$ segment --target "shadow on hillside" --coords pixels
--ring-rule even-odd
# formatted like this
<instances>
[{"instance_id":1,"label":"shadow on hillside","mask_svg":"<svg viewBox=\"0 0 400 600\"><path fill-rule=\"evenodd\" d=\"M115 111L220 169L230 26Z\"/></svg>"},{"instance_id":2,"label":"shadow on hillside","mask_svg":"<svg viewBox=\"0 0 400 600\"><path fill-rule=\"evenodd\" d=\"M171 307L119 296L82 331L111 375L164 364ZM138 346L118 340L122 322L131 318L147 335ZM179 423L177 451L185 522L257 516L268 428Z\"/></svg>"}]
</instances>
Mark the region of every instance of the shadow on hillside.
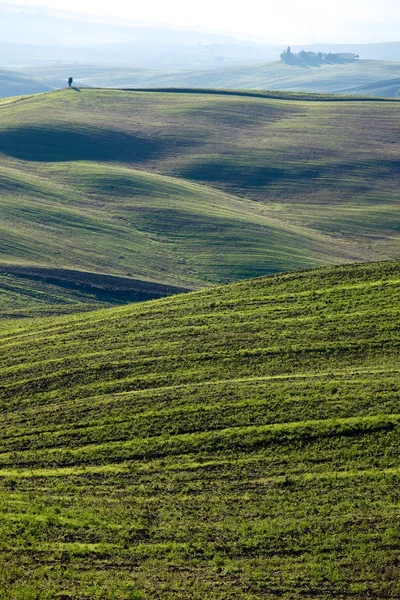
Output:
<instances>
[{"instance_id":1,"label":"shadow on hillside","mask_svg":"<svg viewBox=\"0 0 400 600\"><path fill-rule=\"evenodd\" d=\"M355 159L351 162L338 161L334 156L330 164L312 164L308 165L305 160L302 164L294 165L288 156L288 166L275 167L266 165L243 163L240 156L230 161L195 161L175 170L174 175L194 181L205 182L212 185L220 186L231 191L259 188L266 188L282 181L289 183L293 192L297 183L314 182L320 185L328 185L336 187L340 180L343 189L350 189L354 192L366 192L370 187L368 180L381 180L398 178L400 171L400 160L385 160L372 158L368 161Z\"/></svg>"},{"instance_id":2,"label":"shadow on hillside","mask_svg":"<svg viewBox=\"0 0 400 600\"><path fill-rule=\"evenodd\" d=\"M4 273L21 279L39 282L45 284L59 287L60 289L71 290L80 294L85 294L100 301L115 304L140 302L169 296L190 291L188 288L179 287L153 282L149 282L121 276L117 276L52 267L26 267L18 265L0 265L0 274Z\"/></svg>"},{"instance_id":3,"label":"shadow on hillside","mask_svg":"<svg viewBox=\"0 0 400 600\"><path fill-rule=\"evenodd\" d=\"M287 179L306 179L318 177L320 173L316 167L299 169L298 171L289 170L282 168L263 166L252 166L239 164L233 160L231 163L203 162L188 165L178 170L180 176L193 181L205 181L210 183L223 184L229 182L232 186L249 187L262 187L267 186L278 180Z\"/></svg>"},{"instance_id":4,"label":"shadow on hillside","mask_svg":"<svg viewBox=\"0 0 400 600\"><path fill-rule=\"evenodd\" d=\"M146 138L110 130L91 129L67 128L34 127L28 126L0 132L0 152L18 159L42 162L88 160L133 162L143 162L150 159L159 157L166 153L168 144L166 140Z\"/></svg>"}]
</instances>

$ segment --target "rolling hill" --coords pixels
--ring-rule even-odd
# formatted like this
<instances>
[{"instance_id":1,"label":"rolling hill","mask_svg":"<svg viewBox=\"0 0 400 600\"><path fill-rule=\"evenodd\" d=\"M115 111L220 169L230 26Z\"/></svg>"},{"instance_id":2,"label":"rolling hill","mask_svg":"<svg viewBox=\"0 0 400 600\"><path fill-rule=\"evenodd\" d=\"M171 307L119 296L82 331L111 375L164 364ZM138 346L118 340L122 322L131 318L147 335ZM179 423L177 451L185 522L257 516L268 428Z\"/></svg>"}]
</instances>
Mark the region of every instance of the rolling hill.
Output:
<instances>
[{"instance_id":1,"label":"rolling hill","mask_svg":"<svg viewBox=\"0 0 400 600\"><path fill-rule=\"evenodd\" d=\"M398 261L328 268L257 279L140 304L35 321L5 321L0 334L1 445L0 466L2 521L0 598L18 600L36 598L139 600L316 598L397 598L399 594L399 383L400 267Z\"/></svg>"},{"instance_id":2,"label":"rolling hill","mask_svg":"<svg viewBox=\"0 0 400 600\"><path fill-rule=\"evenodd\" d=\"M336 97L295 95L240 92L138 93L126 91L74 89L0 102L1 268L3 274L16 275L19 268L36 270L36 274L53 268L69 271L64 280L82 279L82 273L117 275L125 278L127 289L155 283L176 288L192 289L282 271L347 262L389 259L399 257L398 152L399 105L395 102L369 101L347 102Z\"/></svg>"},{"instance_id":3,"label":"rolling hill","mask_svg":"<svg viewBox=\"0 0 400 600\"><path fill-rule=\"evenodd\" d=\"M39 76L37 77L16 71L0 69L0 98L27 95L43 92L48 92L54 89L44 78Z\"/></svg>"},{"instance_id":4,"label":"rolling hill","mask_svg":"<svg viewBox=\"0 0 400 600\"><path fill-rule=\"evenodd\" d=\"M400 77L395 78L380 80L376 82L370 83L365 84L354 89L355 92L362 95L375 96L396 97L396 98L400 97Z\"/></svg>"},{"instance_id":5,"label":"rolling hill","mask_svg":"<svg viewBox=\"0 0 400 600\"><path fill-rule=\"evenodd\" d=\"M199 70L172 71L131 68L127 65L91 64L80 64L45 66L32 68L28 71L36 76L45 76L54 88L64 87L68 77L72 73L79 85L101 87L156 87L224 88L299 91L317 93L346 93L395 97L400 90L400 63L374 60L359 60L343 64L327 64L318 66L292 65L280 61L261 64L227 67L221 66L217 69Z\"/></svg>"}]
</instances>

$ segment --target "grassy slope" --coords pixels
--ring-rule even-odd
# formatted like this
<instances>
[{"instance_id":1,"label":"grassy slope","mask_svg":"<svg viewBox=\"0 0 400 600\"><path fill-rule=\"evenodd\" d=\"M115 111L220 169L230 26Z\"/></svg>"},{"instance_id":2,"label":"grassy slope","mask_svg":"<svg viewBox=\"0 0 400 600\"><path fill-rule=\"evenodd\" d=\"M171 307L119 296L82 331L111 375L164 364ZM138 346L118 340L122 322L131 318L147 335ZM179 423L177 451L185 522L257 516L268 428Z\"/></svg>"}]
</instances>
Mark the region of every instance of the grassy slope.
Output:
<instances>
[{"instance_id":1,"label":"grassy slope","mask_svg":"<svg viewBox=\"0 0 400 600\"><path fill-rule=\"evenodd\" d=\"M399 255L398 158L396 128L400 115L397 104L294 101L220 95L143 93L90 90L69 90L1 104L0 134L2 203L1 248L3 263L53 266L117 274L174 285L193 287L286 270L350 261L392 258Z\"/></svg>"},{"instance_id":2,"label":"grassy slope","mask_svg":"<svg viewBox=\"0 0 400 600\"><path fill-rule=\"evenodd\" d=\"M354 63L338 65L323 65L319 67L304 67L296 65L287 65L281 61L255 66L220 68L207 71L162 72L105 65L100 66L86 65L67 65L50 67L33 70L34 74L46 76L54 86L64 87L66 79L72 71L78 85L86 85L106 87L150 87L171 86L229 88L251 88L281 90L292 90L325 93L334 93L353 92L361 86L370 86L371 95L383 95L382 91L373 87L383 80L398 79L400 67L398 63L367 60L361 60ZM398 83L396 88L388 88L383 91L393 96L399 88Z\"/></svg>"},{"instance_id":3,"label":"grassy slope","mask_svg":"<svg viewBox=\"0 0 400 600\"><path fill-rule=\"evenodd\" d=\"M400 78L397 77L363 85L358 87L355 91L359 94L367 95L372 96L378 96L393 97L400 98Z\"/></svg>"},{"instance_id":4,"label":"grassy slope","mask_svg":"<svg viewBox=\"0 0 400 600\"><path fill-rule=\"evenodd\" d=\"M0 335L2 433L0 454L1 500L3 509L1 598L54 598L167 599L346 598L399 598L399 379L400 271L399 262L338 267L260 279L142 304L32 323L7 321Z\"/></svg>"},{"instance_id":5,"label":"grassy slope","mask_svg":"<svg viewBox=\"0 0 400 600\"><path fill-rule=\"evenodd\" d=\"M20 193L14 189L24 184L17 171L11 170L13 191L2 199L4 220L2 242L3 260L10 262L48 263L59 266L76 266L106 272L113 272L166 282L196 284L244 277L281 268L295 267L305 261L310 264L329 261L328 246L335 253L334 245L330 240L295 227L286 226L266 214L257 206L210 188L172 178L116 166L81 163L41 168L42 175L59 180L56 186L26 174L26 188ZM344 249L341 256L352 255L352 251ZM42 237L36 236L39 228L43 233Z\"/></svg>"}]
</instances>

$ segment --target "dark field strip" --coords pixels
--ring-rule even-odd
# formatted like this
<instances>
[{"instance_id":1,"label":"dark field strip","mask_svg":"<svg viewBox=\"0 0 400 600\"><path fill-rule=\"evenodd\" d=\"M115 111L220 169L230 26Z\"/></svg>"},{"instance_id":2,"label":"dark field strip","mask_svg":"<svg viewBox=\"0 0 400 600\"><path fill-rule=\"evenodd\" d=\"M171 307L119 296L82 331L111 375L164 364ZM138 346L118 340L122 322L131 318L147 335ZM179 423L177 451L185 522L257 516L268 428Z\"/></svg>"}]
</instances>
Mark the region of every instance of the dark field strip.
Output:
<instances>
[{"instance_id":1,"label":"dark field strip","mask_svg":"<svg viewBox=\"0 0 400 600\"><path fill-rule=\"evenodd\" d=\"M95 291L103 290L105 294L108 292L132 293L143 294L143 299L153 299L184 292L189 291L188 289L164 285L153 282L92 272L76 271L65 269L59 269L51 267L42 267L15 265L0 265L0 273L25 279L58 285L65 285L65 288L77 286L79 292L79 286L83 287L86 291L91 288Z\"/></svg>"},{"instance_id":2,"label":"dark field strip","mask_svg":"<svg viewBox=\"0 0 400 600\"><path fill-rule=\"evenodd\" d=\"M282 100L318 101L341 102L339 101L354 102L399 102L398 98L384 97L377 96L373 97L359 94L331 94L304 92L292 92L265 90L267 91L245 90L209 89L203 88L156 87L152 88L115 88L121 91L144 92L174 93L181 94L196 94L236 96L240 96L256 98L266 98ZM107 88L93 88L96 89L109 89Z\"/></svg>"},{"instance_id":3,"label":"dark field strip","mask_svg":"<svg viewBox=\"0 0 400 600\"><path fill-rule=\"evenodd\" d=\"M400 263L386 262L315 270L260 279L140 304L34 321L7 321L0 334L0 422L1 598L162 599L354 598L399 599L400 429Z\"/></svg>"},{"instance_id":4,"label":"dark field strip","mask_svg":"<svg viewBox=\"0 0 400 600\"><path fill-rule=\"evenodd\" d=\"M118 305L149 300L189 291L185 289L149 282L95 273L52 268L15 265L0 265L0 319L45 317L55 315L83 312Z\"/></svg>"}]
</instances>

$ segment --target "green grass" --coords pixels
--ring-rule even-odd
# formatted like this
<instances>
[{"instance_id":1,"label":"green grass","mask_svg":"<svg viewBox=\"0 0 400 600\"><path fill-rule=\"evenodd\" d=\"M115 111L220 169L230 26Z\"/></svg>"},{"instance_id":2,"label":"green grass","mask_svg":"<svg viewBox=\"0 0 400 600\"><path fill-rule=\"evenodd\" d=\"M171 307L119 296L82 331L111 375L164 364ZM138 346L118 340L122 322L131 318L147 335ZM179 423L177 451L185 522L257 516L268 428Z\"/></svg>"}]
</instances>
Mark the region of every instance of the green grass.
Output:
<instances>
[{"instance_id":1,"label":"green grass","mask_svg":"<svg viewBox=\"0 0 400 600\"><path fill-rule=\"evenodd\" d=\"M2 527L0 542L2 567L1 598L162 599L346 598L399 598L399 383L400 267L398 261L321 269L252 280L135 305L34 321L6 320L0 334L0 369L1 411L0 464Z\"/></svg>"},{"instance_id":2,"label":"green grass","mask_svg":"<svg viewBox=\"0 0 400 600\"><path fill-rule=\"evenodd\" d=\"M0 248L2 265L69 269L110 274L191 289L279 272L346 262L392 259L400 255L398 196L399 177L396 126L400 117L398 103L330 101L294 100L292 95L281 94L281 99L250 95L218 93L141 93L107 90L67 90L3 102L0 106L1 200Z\"/></svg>"}]
</instances>

